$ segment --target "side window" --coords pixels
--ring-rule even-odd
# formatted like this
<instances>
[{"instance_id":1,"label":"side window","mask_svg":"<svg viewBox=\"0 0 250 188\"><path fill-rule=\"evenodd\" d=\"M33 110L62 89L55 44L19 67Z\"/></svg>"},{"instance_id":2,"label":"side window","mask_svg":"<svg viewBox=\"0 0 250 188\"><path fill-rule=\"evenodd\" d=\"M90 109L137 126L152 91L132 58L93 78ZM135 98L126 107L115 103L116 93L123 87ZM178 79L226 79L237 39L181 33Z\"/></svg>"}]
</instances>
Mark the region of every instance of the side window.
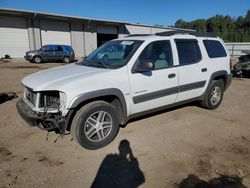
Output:
<instances>
[{"instance_id":1,"label":"side window","mask_svg":"<svg viewBox=\"0 0 250 188\"><path fill-rule=\"evenodd\" d=\"M226 57L227 55L227 54L224 48L220 42L215 40L203 40L203 42L204 44L209 57L211 58Z\"/></svg>"},{"instance_id":2,"label":"side window","mask_svg":"<svg viewBox=\"0 0 250 188\"><path fill-rule=\"evenodd\" d=\"M179 65L186 65L196 63L200 61L202 57L201 56L200 48L199 47L198 42L197 40L187 39L177 39L175 40L176 44L178 53L179 61Z\"/></svg>"},{"instance_id":3,"label":"side window","mask_svg":"<svg viewBox=\"0 0 250 188\"><path fill-rule=\"evenodd\" d=\"M69 46L64 46L65 51L70 52L74 50Z\"/></svg>"},{"instance_id":4,"label":"side window","mask_svg":"<svg viewBox=\"0 0 250 188\"><path fill-rule=\"evenodd\" d=\"M57 46L56 51L63 51L63 48L61 46Z\"/></svg>"},{"instance_id":5,"label":"side window","mask_svg":"<svg viewBox=\"0 0 250 188\"><path fill-rule=\"evenodd\" d=\"M149 61L153 63L155 67L155 70L160 69L161 69L173 66L173 62L172 55L171 46L169 41L156 41L151 43L142 51L142 52L139 57L139 63L142 62Z\"/></svg>"},{"instance_id":6,"label":"side window","mask_svg":"<svg viewBox=\"0 0 250 188\"><path fill-rule=\"evenodd\" d=\"M56 46L52 45L48 45L47 47L46 45L45 51L47 52L52 51L56 51L57 50Z\"/></svg>"}]
</instances>

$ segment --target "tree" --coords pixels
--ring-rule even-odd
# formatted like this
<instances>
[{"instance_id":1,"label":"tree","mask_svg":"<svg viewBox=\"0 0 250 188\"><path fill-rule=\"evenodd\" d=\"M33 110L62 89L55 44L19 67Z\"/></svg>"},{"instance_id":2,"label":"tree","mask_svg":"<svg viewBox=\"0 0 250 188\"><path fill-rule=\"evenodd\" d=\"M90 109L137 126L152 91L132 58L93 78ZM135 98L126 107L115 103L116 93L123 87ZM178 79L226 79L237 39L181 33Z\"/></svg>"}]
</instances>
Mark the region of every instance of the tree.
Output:
<instances>
[{"instance_id":1,"label":"tree","mask_svg":"<svg viewBox=\"0 0 250 188\"><path fill-rule=\"evenodd\" d=\"M186 22L185 20L181 19L177 20L174 27L188 29L193 29L200 32L210 32L214 33L220 37L224 39L224 41L237 42L246 42L246 41L250 42L250 10L248 10L246 15L245 17L241 16L240 16L236 19L232 19L230 16L226 15L227 16L219 15L213 16L206 20L204 19L197 19L190 22Z\"/></svg>"},{"instance_id":2,"label":"tree","mask_svg":"<svg viewBox=\"0 0 250 188\"><path fill-rule=\"evenodd\" d=\"M200 32L206 32L207 31L206 24L206 20L204 19L198 19L196 20L191 22L192 29L193 29Z\"/></svg>"}]
</instances>

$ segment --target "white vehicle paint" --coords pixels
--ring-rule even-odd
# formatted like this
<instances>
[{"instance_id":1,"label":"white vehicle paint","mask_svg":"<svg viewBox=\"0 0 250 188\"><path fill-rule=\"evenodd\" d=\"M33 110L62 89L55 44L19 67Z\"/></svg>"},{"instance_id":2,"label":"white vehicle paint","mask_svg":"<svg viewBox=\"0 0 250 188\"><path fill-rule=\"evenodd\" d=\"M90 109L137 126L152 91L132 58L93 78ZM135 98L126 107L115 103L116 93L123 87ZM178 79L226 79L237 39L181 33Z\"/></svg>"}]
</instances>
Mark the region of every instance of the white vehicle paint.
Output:
<instances>
[{"instance_id":1,"label":"white vehicle paint","mask_svg":"<svg viewBox=\"0 0 250 188\"><path fill-rule=\"evenodd\" d=\"M196 36L196 34L178 33L168 34L132 36L122 39L113 40L110 44L122 45L124 48L129 49L129 45L133 45L137 42L139 47L134 47L135 50L130 50L131 56L125 64L116 68L107 67L104 63L105 61L97 61L95 66L91 65L87 60L82 64L75 64L67 65L39 72L26 77L22 80L22 84L29 89L24 97L24 102L29 104L34 113L60 113L60 118L68 118L71 114L71 110L79 109L83 104L87 104L89 100L94 101L102 100L102 97L109 96L116 96L122 105L122 111L116 103L112 103L118 112L121 124L126 123L129 119L137 114L142 113L165 106L178 104L181 102L192 100L212 100L217 105L212 107L209 101L204 101L210 104L211 109L216 108L220 103L223 96L223 91L229 86L231 79L229 62L229 56L225 49L223 41L217 37ZM58 108L50 109L40 104L42 93L59 91L60 104ZM36 93L35 102L29 102L30 99L29 92ZM205 42L210 50L216 57L209 57L208 50L206 49ZM220 46L217 51L213 51L211 44ZM111 99L103 98L104 101L113 101ZM215 91L213 92L212 84L215 84ZM94 57L95 52L88 58ZM207 92L211 92L211 96L207 94ZM146 71L141 71L146 67ZM149 58L150 62L145 61ZM111 58L109 61L114 62ZM217 57L218 53L220 57Z\"/></svg>"}]
</instances>

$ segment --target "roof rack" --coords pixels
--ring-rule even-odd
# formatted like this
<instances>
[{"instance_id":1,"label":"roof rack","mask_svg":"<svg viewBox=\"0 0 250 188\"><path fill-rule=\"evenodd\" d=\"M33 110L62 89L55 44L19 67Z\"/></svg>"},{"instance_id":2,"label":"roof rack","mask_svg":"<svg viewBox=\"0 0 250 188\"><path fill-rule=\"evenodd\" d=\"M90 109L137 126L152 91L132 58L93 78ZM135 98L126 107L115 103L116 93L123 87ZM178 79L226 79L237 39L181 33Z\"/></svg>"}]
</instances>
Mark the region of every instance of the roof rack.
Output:
<instances>
[{"instance_id":1,"label":"roof rack","mask_svg":"<svg viewBox=\"0 0 250 188\"><path fill-rule=\"evenodd\" d=\"M187 34L192 35L198 37L210 37L214 38L218 37L214 34L209 32L204 32L188 31L180 30L177 30L173 31L169 31L156 33L155 35L160 36L171 36L176 34L180 34L184 35Z\"/></svg>"},{"instance_id":2,"label":"roof rack","mask_svg":"<svg viewBox=\"0 0 250 188\"><path fill-rule=\"evenodd\" d=\"M133 34L126 36L127 39L127 37L131 37L144 36L152 36L154 34Z\"/></svg>"}]
</instances>

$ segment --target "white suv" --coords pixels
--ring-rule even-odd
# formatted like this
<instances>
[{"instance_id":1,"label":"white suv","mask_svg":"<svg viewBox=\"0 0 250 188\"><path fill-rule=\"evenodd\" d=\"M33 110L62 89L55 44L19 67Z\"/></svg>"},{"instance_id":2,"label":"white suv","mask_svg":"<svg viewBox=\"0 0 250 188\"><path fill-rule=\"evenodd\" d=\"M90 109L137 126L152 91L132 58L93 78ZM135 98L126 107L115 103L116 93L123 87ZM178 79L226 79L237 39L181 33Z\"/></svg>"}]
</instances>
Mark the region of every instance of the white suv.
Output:
<instances>
[{"instance_id":1,"label":"white suv","mask_svg":"<svg viewBox=\"0 0 250 188\"><path fill-rule=\"evenodd\" d=\"M88 149L97 149L105 146L113 140L118 132L119 126L126 124L129 119L151 112L193 101L200 101L202 106L208 109L215 109L221 104L223 93L231 83L232 77L230 70L230 58L221 39L210 34L205 33L175 31L159 33L152 35L132 35L122 39L117 39L106 43L97 49L81 62L50 69L33 74L23 79L22 83L25 87L24 98L17 102L17 108L20 114L30 125L37 126L48 131L56 130L63 134L68 130L80 145Z\"/></svg>"}]
</instances>

